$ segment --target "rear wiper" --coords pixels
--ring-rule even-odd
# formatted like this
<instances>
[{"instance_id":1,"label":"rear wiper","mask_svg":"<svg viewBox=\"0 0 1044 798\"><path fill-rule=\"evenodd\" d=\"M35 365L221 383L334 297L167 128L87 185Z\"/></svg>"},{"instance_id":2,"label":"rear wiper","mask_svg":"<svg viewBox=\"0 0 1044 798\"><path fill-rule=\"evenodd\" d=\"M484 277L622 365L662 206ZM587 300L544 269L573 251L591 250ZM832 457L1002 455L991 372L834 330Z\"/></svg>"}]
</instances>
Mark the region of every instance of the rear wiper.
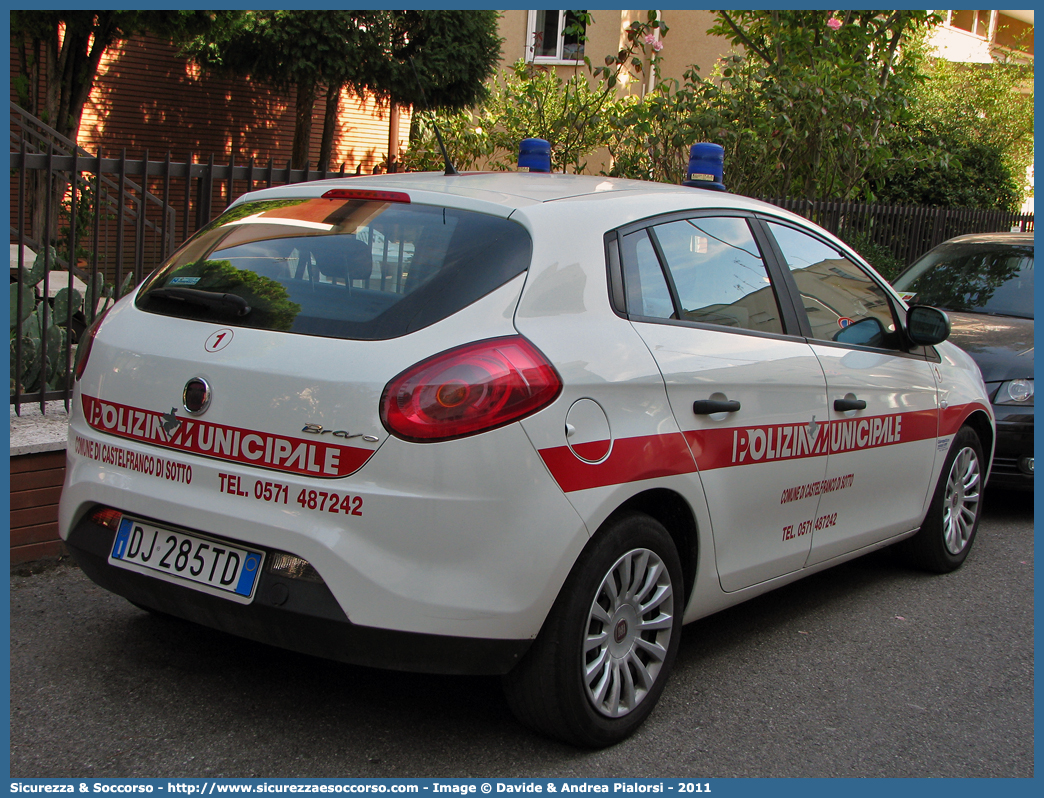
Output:
<instances>
[{"instance_id":1,"label":"rear wiper","mask_svg":"<svg viewBox=\"0 0 1044 798\"><path fill-rule=\"evenodd\" d=\"M220 293L184 287L165 287L152 290L147 296L185 302L241 317L250 313L251 307L243 297L229 293Z\"/></svg>"}]
</instances>

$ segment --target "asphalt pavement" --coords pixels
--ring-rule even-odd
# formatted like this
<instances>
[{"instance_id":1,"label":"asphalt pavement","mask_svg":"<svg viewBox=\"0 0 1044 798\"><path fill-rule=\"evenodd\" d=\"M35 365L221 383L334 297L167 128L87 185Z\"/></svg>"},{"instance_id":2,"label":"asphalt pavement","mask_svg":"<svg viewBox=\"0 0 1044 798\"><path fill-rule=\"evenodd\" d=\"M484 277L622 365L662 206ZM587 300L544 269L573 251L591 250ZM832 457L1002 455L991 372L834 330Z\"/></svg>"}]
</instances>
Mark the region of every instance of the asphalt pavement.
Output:
<instances>
[{"instance_id":1,"label":"asphalt pavement","mask_svg":"<svg viewBox=\"0 0 1044 798\"><path fill-rule=\"evenodd\" d=\"M660 705L635 736L608 751L580 751L531 734L512 718L495 678L428 676L366 669L294 654L145 612L91 584L75 566L65 563L11 574L11 777L684 777L1033 777L1033 746L1033 503L1030 495L991 492L972 555L960 571L940 577L907 570L885 551L840 566L685 627L679 656Z\"/></svg>"}]
</instances>

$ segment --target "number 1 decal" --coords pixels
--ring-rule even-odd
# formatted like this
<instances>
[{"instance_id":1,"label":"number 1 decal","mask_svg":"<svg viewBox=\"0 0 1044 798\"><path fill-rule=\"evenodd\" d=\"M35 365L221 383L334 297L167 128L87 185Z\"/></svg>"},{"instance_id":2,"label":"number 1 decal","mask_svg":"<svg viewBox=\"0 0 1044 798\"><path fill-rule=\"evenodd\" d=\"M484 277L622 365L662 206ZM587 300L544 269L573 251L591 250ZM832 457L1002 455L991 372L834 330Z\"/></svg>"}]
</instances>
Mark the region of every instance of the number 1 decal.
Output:
<instances>
[{"instance_id":1,"label":"number 1 decal","mask_svg":"<svg viewBox=\"0 0 1044 798\"><path fill-rule=\"evenodd\" d=\"M232 329L224 328L210 335L205 344L205 348L207 352L214 353L219 351L227 346L231 341L234 335Z\"/></svg>"}]
</instances>

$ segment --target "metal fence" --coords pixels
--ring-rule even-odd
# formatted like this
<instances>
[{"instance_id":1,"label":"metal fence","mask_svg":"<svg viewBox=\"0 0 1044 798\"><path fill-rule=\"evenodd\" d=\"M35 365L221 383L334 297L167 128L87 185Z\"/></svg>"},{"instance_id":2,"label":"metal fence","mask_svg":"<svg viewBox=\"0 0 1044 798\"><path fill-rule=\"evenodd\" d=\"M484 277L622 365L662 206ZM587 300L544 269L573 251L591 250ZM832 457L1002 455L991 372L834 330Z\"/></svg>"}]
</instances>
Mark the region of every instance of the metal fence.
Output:
<instances>
[{"instance_id":1,"label":"metal fence","mask_svg":"<svg viewBox=\"0 0 1044 798\"><path fill-rule=\"evenodd\" d=\"M107 307L154 269L183 241L222 212L236 197L258 188L346 176L343 164L339 170L279 167L272 161L259 165L253 158L238 164L234 154L219 164L212 154L202 163L192 154L184 161L176 162L168 151L160 161L145 154L139 158L92 156L12 104L10 169L11 179L11 401L18 413L24 401L39 402L43 412L46 400L69 400L74 350L81 332Z\"/></svg>"},{"instance_id":2,"label":"metal fence","mask_svg":"<svg viewBox=\"0 0 1044 798\"><path fill-rule=\"evenodd\" d=\"M824 200L789 199L766 199L766 201L805 217L851 244L857 249L868 244L891 253L895 260L904 265L908 265L935 246L950 238L961 234L1010 231L1032 232L1034 228L1034 214L1020 214L988 210L882 205Z\"/></svg>"},{"instance_id":3,"label":"metal fence","mask_svg":"<svg viewBox=\"0 0 1044 798\"><path fill-rule=\"evenodd\" d=\"M98 313L160 264L186 238L213 219L239 195L258 188L345 176L344 165L338 171L258 165L252 159L239 164L233 155L219 163L212 154L202 163L193 155L178 163L168 151L162 159L92 156L12 105L11 190L11 401L18 413L24 402L69 401L74 350L80 334ZM905 264L942 241L960 233L1033 229L1033 217L986 211L904 207L789 199L769 201L807 217L851 243L854 235L888 250Z\"/></svg>"}]
</instances>

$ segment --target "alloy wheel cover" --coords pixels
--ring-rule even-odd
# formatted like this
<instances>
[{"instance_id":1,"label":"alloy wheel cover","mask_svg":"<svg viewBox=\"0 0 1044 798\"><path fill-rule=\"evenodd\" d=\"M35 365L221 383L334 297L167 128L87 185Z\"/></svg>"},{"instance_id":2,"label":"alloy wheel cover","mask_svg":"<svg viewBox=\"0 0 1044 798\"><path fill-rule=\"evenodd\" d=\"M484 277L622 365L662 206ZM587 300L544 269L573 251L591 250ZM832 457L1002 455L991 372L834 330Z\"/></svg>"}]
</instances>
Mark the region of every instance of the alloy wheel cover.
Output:
<instances>
[{"instance_id":1,"label":"alloy wheel cover","mask_svg":"<svg viewBox=\"0 0 1044 798\"><path fill-rule=\"evenodd\" d=\"M673 587L668 569L659 556L649 549L639 548L631 551L619 558L602 580L589 610L583 647L582 676L587 697L596 711L605 717L616 718L629 714L645 699L656 682L668 653L671 635L675 622Z\"/></svg>"},{"instance_id":2,"label":"alloy wheel cover","mask_svg":"<svg viewBox=\"0 0 1044 798\"><path fill-rule=\"evenodd\" d=\"M943 516L943 527L944 541L947 551L953 555L958 555L966 548L974 530L979 508L981 483L981 471L977 454L973 448L965 447L957 455L951 466L947 479L944 499Z\"/></svg>"}]
</instances>

